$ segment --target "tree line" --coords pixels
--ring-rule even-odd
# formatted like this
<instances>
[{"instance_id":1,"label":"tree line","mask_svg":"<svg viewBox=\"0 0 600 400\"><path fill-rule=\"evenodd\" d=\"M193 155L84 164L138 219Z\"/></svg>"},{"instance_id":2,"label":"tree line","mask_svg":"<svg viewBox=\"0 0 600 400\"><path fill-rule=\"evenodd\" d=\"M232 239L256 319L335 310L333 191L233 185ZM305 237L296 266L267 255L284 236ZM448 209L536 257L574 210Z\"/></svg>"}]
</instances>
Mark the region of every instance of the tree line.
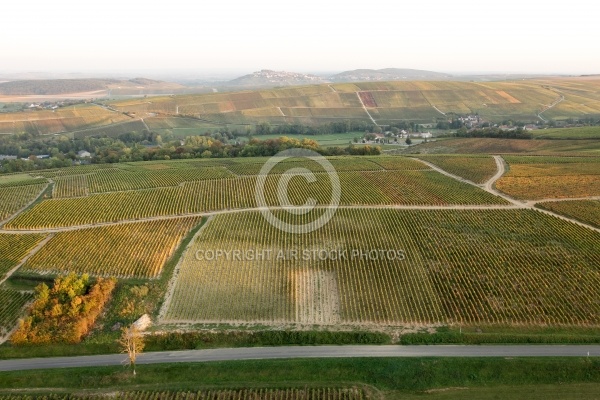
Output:
<instances>
[{"instance_id":1,"label":"tree line","mask_svg":"<svg viewBox=\"0 0 600 400\"><path fill-rule=\"evenodd\" d=\"M209 136L189 136L183 142L175 141L167 143L148 145L140 143L139 139L152 140L152 133L122 135L117 138L90 138L70 140L58 139L42 143L34 141L30 149L22 146L14 150L20 154L30 154L34 148L37 154L46 151L50 158L38 158L32 155L28 159L4 160L0 161L0 171L5 173L30 171L40 169L59 168L69 166L79 162L87 162L95 164L159 160L205 158L248 157L271 156L290 148L304 148L313 150L323 155L377 155L381 153L381 147L375 146L321 147L315 140L290 138L285 136L273 139L262 140L252 138L246 142L232 141L222 141ZM89 159L79 160L76 151L85 150L94 155ZM0 144L0 154L7 149ZM161 139L154 136L154 140Z\"/></svg>"},{"instance_id":2,"label":"tree line","mask_svg":"<svg viewBox=\"0 0 600 400\"><path fill-rule=\"evenodd\" d=\"M491 138L514 139L533 139L533 134L522 127L518 127L514 129L508 130L504 130L498 127L480 128L468 130L464 127L459 128L453 136L459 137L476 138Z\"/></svg>"}]
</instances>

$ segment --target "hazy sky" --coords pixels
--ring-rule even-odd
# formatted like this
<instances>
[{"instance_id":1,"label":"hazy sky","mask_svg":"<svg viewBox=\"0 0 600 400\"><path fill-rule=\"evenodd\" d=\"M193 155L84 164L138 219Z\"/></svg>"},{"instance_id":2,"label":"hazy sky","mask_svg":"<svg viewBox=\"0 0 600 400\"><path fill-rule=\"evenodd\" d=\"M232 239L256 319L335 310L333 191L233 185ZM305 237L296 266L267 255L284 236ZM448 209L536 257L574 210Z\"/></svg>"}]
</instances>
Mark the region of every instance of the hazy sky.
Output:
<instances>
[{"instance_id":1,"label":"hazy sky","mask_svg":"<svg viewBox=\"0 0 600 400\"><path fill-rule=\"evenodd\" d=\"M588 0L534 2L530 0L478 1L465 0L449 1L416 0L412 1L346 1L308 0L293 2L265 0L250 1L204 0L195 1L111 0L98 1L70 0L5 1L0 7L0 73L8 71L130 71L153 70L243 71L248 72L264 68L304 72L393 67L423 69L445 72L505 72L528 73L600 73L598 9Z\"/></svg>"}]
</instances>

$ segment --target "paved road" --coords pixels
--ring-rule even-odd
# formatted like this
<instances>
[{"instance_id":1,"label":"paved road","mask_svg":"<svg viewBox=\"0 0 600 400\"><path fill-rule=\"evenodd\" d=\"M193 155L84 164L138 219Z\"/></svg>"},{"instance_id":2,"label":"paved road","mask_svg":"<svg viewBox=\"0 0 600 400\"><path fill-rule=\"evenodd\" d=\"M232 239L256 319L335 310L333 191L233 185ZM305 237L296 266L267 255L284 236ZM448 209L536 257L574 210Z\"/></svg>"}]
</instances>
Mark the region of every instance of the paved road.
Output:
<instances>
[{"instance_id":1,"label":"paved road","mask_svg":"<svg viewBox=\"0 0 600 400\"><path fill-rule=\"evenodd\" d=\"M600 357L600 345L437 345L433 346L361 345L349 346L309 346L234 348L144 353L138 357L138 364L221 361L268 359L309 358L372 357L583 357L587 356ZM106 355L51 358L0 360L0 371L38 369L120 365L124 363L125 355Z\"/></svg>"}]
</instances>

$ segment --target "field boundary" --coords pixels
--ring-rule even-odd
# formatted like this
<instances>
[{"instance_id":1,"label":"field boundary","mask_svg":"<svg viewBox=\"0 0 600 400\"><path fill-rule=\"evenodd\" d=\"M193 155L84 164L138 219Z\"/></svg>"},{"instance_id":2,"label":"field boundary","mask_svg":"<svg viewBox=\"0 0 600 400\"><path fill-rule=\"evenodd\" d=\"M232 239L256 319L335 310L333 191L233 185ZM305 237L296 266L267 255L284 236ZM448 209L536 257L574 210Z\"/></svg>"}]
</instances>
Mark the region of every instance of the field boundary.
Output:
<instances>
[{"instance_id":1,"label":"field boundary","mask_svg":"<svg viewBox=\"0 0 600 400\"><path fill-rule=\"evenodd\" d=\"M592 201L596 200L600 200L600 196L591 196L589 197L565 198L547 198L539 200L530 200L526 201L526 204L531 205L535 205L540 203L551 202L558 202L579 201L584 201L588 200Z\"/></svg>"},{"instance_id":2,"label":"field boundary","mask_svg":"<svg viewBox=\"0 0 600 400\"><path fill-rule=\"evenodd\" d=\"M158 216L113 222L102 222L94 224L69 226L63 227L39 229L40 230L28 229L19 230L15 229L7 230L0 229L0 233L7 234L32 234L55 233L87 229L108 226L153 221L174 219L188 217L209 217L217 215L250 212L256 212L264 209L260 207L252 208L228 209L223 210L182 214ZM383 209L406 210L509 210L519 208L528 208L514 205L421 205L393 205L341 205L334 207L337 209ZM283 206L269 207L269 210L276 211L289 209L289 207ZM317 205L313 209L328 209L333 206L321 206ZM294 210L302 210L306 207L293 207Z\"/></svg>"},{"instance_id":3,"label":"field boundary","mask_svg":"<svg viewBox=\"0 0 600 400\"><path fill-rule=\"evenodd\" d=\"M379 125L376 121L372 116L365 105L360 95L360 92L356 91L358 92L355 92L361 104L363 109L368 116L371 121L372 121L374 125L379 126Z\"/></svg>"}]
</instances>

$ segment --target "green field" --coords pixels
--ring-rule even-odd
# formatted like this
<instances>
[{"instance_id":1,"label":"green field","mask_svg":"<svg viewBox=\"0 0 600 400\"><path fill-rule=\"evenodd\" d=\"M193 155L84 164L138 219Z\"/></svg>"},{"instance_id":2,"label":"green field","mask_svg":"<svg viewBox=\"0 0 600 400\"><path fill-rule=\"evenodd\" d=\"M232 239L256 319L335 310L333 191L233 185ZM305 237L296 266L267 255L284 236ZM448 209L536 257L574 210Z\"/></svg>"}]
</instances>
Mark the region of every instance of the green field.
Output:
<instances>
[{"instance_id":1,"label":"green field","mask_svg":"<svg viewBox=\"0 0 600 400\"><path fill-rule=\"evenodd\" d=\"M138 366L138 376L132 377L131 372L121 366L92 368L4 372L0 387L3 396L11 400L22 394L87 395L88 383L93 381L96 393L116 395L120 391L132 392L137 391L154 392L152 398L168 398L160 394L169 391L181 392L179 398L188 398L189 392L208 391L218 392L225 397L228 390L243 389L267 390L292 388L310 390L356 387L365 391L373 399L462 399L466 398L489 399L505 398L516 399L595 399L600 388L597 359L571 358L504 359L458 358L344 358L336 359L262 360ZM146 395L139 400L148 399Z\"/></svg>"},{"instance_id":2,"label":"green field","mask_svg":"<svg viewBox=\"0 0 600 400\"><path fill-rule=\"evenodd\" d=\"M24 173L20 174L0 175L0 186L5 186L18 184L22 184L32 180L33 179L29 174L25 174Z\"/></svg>"},{"instance_id":3,"label":"green field","mask_svg":"<svg viewBox=\"0 0 600 400\"><path fill-rule=\"evenodd\" d=\"M561 128L549 129L535 130L531 132L535 138L540 139L600 139L600 126L587 126L585 127Z\"/></svg>"},{"instance_id":4,"label":"green field","mask_svg":"<svg viewBox=\"0 0 600 400\"><path fill-rule=\"evenodd\" d=\"M143 119L152 131L160 134L168 132L179 138L185 138L186 136L201 135L217 130L221 129L225 126L220 123L212 123L201 119L181 117L152 117ZM237 130L242 133L243 133L253 125L227 125L228 130Z\"/></svg>"},{"instance_id":5,"label":"green field","mask_svg":"<svg viewBox=\"0 0 600 400\"><path fill-rule=\"evenodd\" d=\"M72 131L72 136L79 139L94 136L102 136L115 137L119 135L132 132L137 132L139 133L147 129L141 120L129 120L113 124L98 127Z\"/></svg>"}]
</instances>

